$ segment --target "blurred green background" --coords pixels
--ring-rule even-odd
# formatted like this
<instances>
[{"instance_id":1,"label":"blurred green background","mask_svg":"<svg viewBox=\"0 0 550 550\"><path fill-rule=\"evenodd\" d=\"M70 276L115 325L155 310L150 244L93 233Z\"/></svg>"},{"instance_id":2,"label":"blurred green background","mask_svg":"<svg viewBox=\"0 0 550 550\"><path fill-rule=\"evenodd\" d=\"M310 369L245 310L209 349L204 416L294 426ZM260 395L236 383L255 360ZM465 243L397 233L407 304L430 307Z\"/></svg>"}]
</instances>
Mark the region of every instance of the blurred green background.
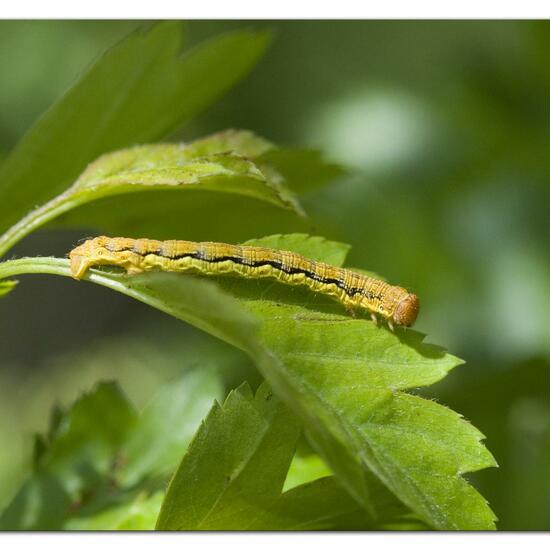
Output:
<instances>
[{"instance_id":1,"label":"blurred green background","mask_svg":"<svg viewBox=\"0 0 550 550\"><path fill-rule=\"evenodd\" d=\"M439 384L422 392L459 411L485 434L500 467L471 477L500 518L499 529L550 529L550 24L546 22L404 21L192 21L185 25L189 44L225 31L241 28L270 29L275 36L271 49L252 74L227 96L171 139L188 140L230 127L247 128L279 144L316 147L348 168L348 175L301 197L310 218L304 223L283 214L252 207L238 229L224 227L223 220L207 220L190 235L184 220L175 220L179 238L237 241L277 232L305 231L353 244L348 264L381 273L391 282L411 288L420 296L422 307L417 328L467 362ZM28 464L32 432L44 429L53 402L67 403L100 378L117 379L138 405L144 403L157 385L189 367L218 364L229 387L258 377L239 353L167 316L105 289L45 276L28 277L0 305L0 508L12 494ZM35 119L107 48L142 23L123 21L1 21L0 26L0 160ZM45 230L26 239L13 250L14 255L63 255L91 229L79 231Z\"/></svg>"}]
</instances>

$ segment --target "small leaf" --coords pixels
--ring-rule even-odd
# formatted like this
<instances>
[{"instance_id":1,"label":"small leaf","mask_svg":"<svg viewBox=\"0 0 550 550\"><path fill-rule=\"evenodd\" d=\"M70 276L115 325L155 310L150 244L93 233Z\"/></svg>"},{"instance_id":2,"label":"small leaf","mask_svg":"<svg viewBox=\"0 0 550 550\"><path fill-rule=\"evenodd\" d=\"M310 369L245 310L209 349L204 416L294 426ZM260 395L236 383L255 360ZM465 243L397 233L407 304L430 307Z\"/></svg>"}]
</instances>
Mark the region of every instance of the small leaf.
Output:
<instances>
[{"instance_id":1,"label":"small leaf","mask_svg":"<svg viewBox=\"0 0 550 550\"><path fill-rule=\"evenodd\" d=\"M254 142L267 143L248 132L223 132L187 145L181 144L167 144L145 145L104 155L92 163L64 195L66 200L70 199L77 205L110 195L166 188L171 189L175 188L198 187L202 190L218 191L241 194L270 202L278 206L299 210L298 204L279 183L280 177L268 177L248 158L242 154L254 152ZM237 149L225 149L230 146Z\"/></svg>"},{"instance_id":2,"label":"small leaf","mask_svg":"<svg viewBox=\"0 0 550 550\"><path fill-rule=\"evenodd\" d=\"M182 39L180 22L158 23L146 32L135 32L108 52L53 106L36 123L0 167L0 234L38 204L44 203L67 188L88 163L105 153L135 144L157 140L197 114L219 97L248 72L265 50L268 40L267 34L242 31L220 36L202 43L180 56Z\"/></svg>"},{"instance_id":3,"label":"small leaf","mask_svg":"<svg viewBox=\"0 0 550 550\"><path fill-rule=\"evenodd\" d=\"M333 473L319 455L311 453L305 456L296 453L291 463L285 480L284 489L286 491L302 484L308 483L320 478L329 476Z\"/></svg>"},{"instance_id":4,"label":"small leaf","mask_svg":"<svg viewBox=\"0 0 550 550\"><path fill-rule=\"evenodd\" d=\"M280 494L300 429L299 424L264 384L258 391L254 399L248 386L244 386L230 393L223 406L215 405L196 435L188 451L170 483L157 525L159 530L188 530L245 529L257 513Z\"/></svg>"},{"instance_id":5,"label":"small leaf","mask_svg":"<svg viewBox=\"0 0 550 550\"><path fill-rule=\"evenodd\" d=\"M76 506L80 506L93 495L103 494L110 485L110 474L116 449L125 438L135 419L135 412L114 384L103 383L77 401L68 412L54 412L49 435L42 443L35 459L34 472L0 516L0 530L46 530L62 528L64 520Z\"/></svg>"},{"instance_id":6,"label":"small leaf","mask_svg":"<svg viewBox=\"0 0 550 550\"><path fill-rule=\"evenodd\" d=\"M246 131L227 131L187 144L166 144L144 145L104 155L91 164L70 188L47 203L29 213L0 238L0 255L25 235L52 220L80 206L109 196L139 192L186 190L213 191L251 197L279 207L291 210L296 214L303 214L301 207L292 193L283 186L281 176L272 169L264 165L261 171L252 159L242 155L264 150L270 146L266 141ZM141 219L148 209L148 201L141 201ZM124 217L118 209L116 217ZM176 219L183 220L179 214Z\"/></svg>"},{"instance_id":7,"label":"small leaf","mask_svg":"<svg viewBox=\"0 0 550 550\"><path fill-rule=\"evenodd\" d=\"M7 281L0 281L0 297L2 297L8 294L15 288L19 281L15 280L9 280Z\"/></svg>"},{"instance_id":8,"label":"small leaf","mask_svg":"<svg viewBox=\"0 0 550 550\"><path fill-rule=\"evenodd\" d=\"M257 246L281 250L287 250L304 255L312 260L321 261L337 266L341 266L345 261L347 255L351 247L347 244L328 240L322 237L296 233L289 235L273 235L258 239L254 239L247 241L243 244L251 246Z\"/></svg>"},{"instance_id":9,"label":"small leaf","mask_svg":"<svg viewBox=\"0 0 550 550\"><path fill-rule=\"evenodd\" d=\"M113 452L126 437L136 419L136 412L115 383L99 383L95 389L79 398L68 412L55 409L45 449L41 451L38 462L40 468L60 472L64 478L71 482L81 469L81 460L90 463L94 470L106 472L110 466ZM109 415L103 415L104 411L109 411ZM103 418L102 422L97 422L97 418Z\"/></svg>"},{"instance_id":10,"label":"small leaf","mask_svg":"<svg viewBox=\"0 0 550 550\"><path fill-rule=\"evenodd\" d=\"M164 187L157 191L152 186L146 195L140 193L108 196L98 201L84 204L63 214L53 223L63 227L91 227L104 234L146 236L167 239L178 237L195 240L220 240L228 242L238 242L254 234L268 234L283 226L299 232L310 228L305 218L296 216L296 211L301 211L293 194L295 190L299 192L303 176L297 171L288 170L283 162L271 162L271 155L267 157L261 152L266 150L270 153L280 152L284 157L286 149L280 149L249 132L241 130L230 130L186 144L186 148L197 159L231 151L253 163L277 194L277 203L271 202L272 196L268 189L262 189L262 194L270 201L242 200L242 195L211 193L203 193L201 185L185 187L190 193L179 193L176 186ZM315 155L307 165L319 176L314 180L322 184L332 177L331 166ZM298 162L302 160L301 151L292 149L290 156ZM262 188L256 180L255 187ZM233 187L223 188L232 192ZM273 206L284 206L284 210Z\"/></svg>"}]
</instances>

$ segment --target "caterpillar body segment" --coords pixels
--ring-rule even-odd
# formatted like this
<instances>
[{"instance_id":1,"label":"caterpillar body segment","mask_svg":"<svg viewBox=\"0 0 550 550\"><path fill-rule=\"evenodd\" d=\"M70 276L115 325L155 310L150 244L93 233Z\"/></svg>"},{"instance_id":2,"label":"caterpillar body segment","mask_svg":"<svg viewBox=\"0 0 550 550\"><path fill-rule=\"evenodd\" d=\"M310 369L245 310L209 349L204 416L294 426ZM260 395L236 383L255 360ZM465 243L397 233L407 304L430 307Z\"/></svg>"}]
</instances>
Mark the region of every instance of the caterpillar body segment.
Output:
<instances>
[{"instance_id":1,"label":"caterpillar body segment","mask_svg":"<svg viewBox=\"0 0 550 550\"><path fill-rule=\"evenodd\" d=\"M390 325L411 326L416 319L420 307L417 296L398 286L393 286L383 281L346 269L315 261L295 253L260 247L209 242L197 242L178 240L159 241L148 239L113 238L101 236L86 241L72 250L69 255L72 276L80 280L90 266L111 265L123 267L130 275L148 271L193 272L209 275L229 274L246 278L274 278L285 284L305 285L313 291L333 297L345 306L348 311L366 310L373 315L386 319Z\"/></svg>"}]
</instances>

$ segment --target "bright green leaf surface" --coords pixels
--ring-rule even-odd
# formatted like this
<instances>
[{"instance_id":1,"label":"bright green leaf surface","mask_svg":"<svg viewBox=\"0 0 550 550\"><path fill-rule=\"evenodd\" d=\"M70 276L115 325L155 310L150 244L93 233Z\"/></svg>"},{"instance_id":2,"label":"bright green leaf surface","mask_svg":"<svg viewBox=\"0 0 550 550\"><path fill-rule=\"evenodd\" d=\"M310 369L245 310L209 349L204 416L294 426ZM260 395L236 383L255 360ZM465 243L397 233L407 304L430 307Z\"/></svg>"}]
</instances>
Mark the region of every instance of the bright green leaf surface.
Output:
<instances>
[{"instance_id":1,"label":"bright green leaf surface","mask_svg":"<svg viewBox=\"0 0 550 550\"><path fill-rule=\"evenodd\" d=\"M328 476L332 474L330 469L318 454L309 454L305 456L296 453L290 465L284 485L284 490L286 491L302 484L310 482L319 478Z\"/></svg>"},{"instance_id":2,"label":"bright green leaf surface","mask_svg":"<svg viewBox=\"0 0 550 550\"><path fill-rule=\"evenodd\" d=\"M362 465L366 466L409 506L435 527L446 529L485 529L491 527L493 517L484 500L459 474L477 470L494 464L491 454L479 443L483 436L455 413L435 403L402 393L397 390L430 383L442 377L453 361L441 353L439 359L428 346L425 356L423 346L417 341L414 348L389 333L383 338L373 337L372 330L387 331L372 327L369 321L356 321L366 329L351 332L360 341L371 337L379 354L376 358L359 345L356 356L346 354L338 337L345 337L345 326L349 321L330 323L329 317L321 315L309 321L301 311L294 311L296 321L280 320L274 323L266 322L264 336L284 366L284 372L277 373L277 381L293 398L293 402L309 420L307 424L314 442L333 470L345 482L347 489L366 505L371 501ZM292 311L281 313L280 309L262 307L262 313L269 319L268 313L283 318ZM300 351L288 344L290 340L301 346ZM313 325L318 329L313 338L309 331Z\"/></svg>"},{"instance_id":3,"label":"bright green leaf surface","mask_svg":"<svg viewBox=\"0 0 550 550\"><path fill-rule=\"evenodd\" d=\"M146 32L135 32L104 55L32 128L0 167L0 233L37 205L45 202L66 189L90 162L106 152L161 138L210 104L250 70L264 51L269 38L263 33L238 32L221 36L204 43L181 55L181 23L169 22L155 25Z\"/></svg>"},{"instance_id":4,"label":"bright green leaf surface","mask_svg":"<svg viewBox=\"0 0 550 550\"><path fill-rule=\"evenodd\" d=\"M305 310L301 307L268 302L252 297L246 306L262 319L262 339L280 360L280 372L263 373L283 395L292 395L291 403L309 420L306 424L319 450L350 492L369 506L368 480L362 480L365 471L356 467L364 465L409 506L435 527L445 529L488 529L493 525L494 516L483 499L459 474L495 465L492 455L481 445L482 434L450 410L437 404L397 391L432 384L461 362L438 347L422 343L423 336L411 330L398 329L396 334L369 321ZM282 236L277 247L285 250L291 243Z\"/></svg>"},{"instance_id":5,"label":"bright green leaf surface","mask_svg":"<svg viewBox=\"0 0 550 550\"><path fill-rule=\"evenodd\" d=\"M157 528L163 530L181 530L246 529L262 509L269 505L280 494L300 430L300 425L264 384L254 398L246 385L230 393L223 406L215 405L199 430L170 484L158 521Z\"/></svg>"},{"instance_id":6,"label":"bright green leaf surface","mask_svg":"<svg viewBox=\"0 0 550 550\"><path fill-rule=\"evenodd\" d=\"M109 195L163 188L174 188L200 185L201 190L213 190L240 194L271 202L279 206L298 209L297 203L290 199L291 193L278 184L281 177L274 173L266 175L252 161L255 151L269 147L267 142L246 131L231 131L213 135L189 144L160 144L139 146L105 155L92 163L66 193L67 198L71 197L77 205Z\"/></svg>"}]
</instances>

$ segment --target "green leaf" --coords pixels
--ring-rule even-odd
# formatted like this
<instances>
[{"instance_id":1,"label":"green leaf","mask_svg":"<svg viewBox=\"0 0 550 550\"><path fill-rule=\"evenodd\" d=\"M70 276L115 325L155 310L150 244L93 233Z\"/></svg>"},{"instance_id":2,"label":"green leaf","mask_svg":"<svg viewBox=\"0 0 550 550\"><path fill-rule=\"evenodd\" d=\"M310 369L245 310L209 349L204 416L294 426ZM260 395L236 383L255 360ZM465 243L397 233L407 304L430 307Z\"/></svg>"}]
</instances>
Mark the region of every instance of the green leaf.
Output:
<instances>
[{"instance_id":1,"label":"green leaf","mask_svg":"<svg viewBox=\"0 0 550 550\"><path fill-rule=\"evenodd\" d=\"M36 458L37 468L59 473L72 494L80 490L78 479L82 470L81 463L86 463L97 472L107 472L112 465L112 456L114 451L126 437L136 419L136 413L115 383L99 383L95 389L78 399L68 412L58 410L54 412L49 433L44 447ZM102 418L102 422L97 422L97 418Z\"/></svg>"},{"instance_id":2,"label":"green leaf","mask_svg":"<svg viewBox=\"0 0 550 550\"><path fill-rule=\"evenodd\" d=\"M7 281L0 281L0 297L2 297L8 294L15 288L18 283L18 281L14 280L9 280Z\"/></svg>"},{"instance_id":3,"label":"green leaf","mask_svg":"<svg viewBox=\"0 0 550 550\"><path fill-rule=\"evenodd\" d=\"M54 410L50 431L47 437L38 439L35 448L35 464L33 473L0 517L0 530L28 530L60 529L65 518L77 507L109 490L111 473L115 451L125 438L136 419L135 411L114 384L102 383L89 393L80 398L68 412Z\"/></svg>"},{"instance_id":4,"label":"green leaf","mask_svg":"<svg viewBox=\"0 0 550 550\"><path fill-rule=\"evenodd\" d=\"M368 321L308 310L298 306L267 302L254 296L241 294L247 301L247 309L262 319L262 340L281 362L270 365L278 368L264 374L306 421L306 426L317 448L350 492L368 508L371 501L368 488L373 482L364 476L371 471L398 497L434 527L444 529L485 529L493 527L494 517L483 498L461 477L463 473L495 465L492 455L479 443L483 435L452 411L432 402L398 391L435 383L462 361L446 353L439 347L422 343L423 335L411 330L398 329L395 334ZM282 250L289 247L289 241L282 237L277 244Z\"/></svg>"},{"instance_id":5,"label":"green leaf","mask_svg":"<svg viewBox=\"0 0 550 550\"><path fill-rule=\"evenodd\" d=\"M286 491L302 484L310 482L323 477L329 476L333 473L319 455L311 453L305 456L300 455L297 451L291 463L285 480L284 489Z\"/></svg>"},{"instance_id":6,"label":"green leaf","mask_svg":"<svg viewBox=\"0 0 550 550\"><path fill-rule=\"evenodd\" d=\"M156 491L165 484L169 476L174 470L200 422L209 409L212 399L221 396L221 387L212 370L202 369L185 374L181 379L162 388L139 416L115 385L110 383L101 383L94 390L80 398L67 412L54 408L49 434L35 438L34 466L32 473L0 517L0 528L13 530L68 529L153 529L162 497Z\"/></svg>"},{"instance_id":7,"label":"green leaf","mask_svg":"<svg viewBox=\"0 0 550 550\"><path fill-rule=\"evenodd\" d=\"M255 148L267 146L267 142L246 131L232 131L213 135L189 144L160 144L139 146L105 155L91 164L64 195L66 200L70 198L77 205L110 195L165 188L169 189L197 187L202 190L227 192L245 195L269 202L281 207L299 209L298 204L279 183L280 177L265 175L250 159Z\"/></svg>"},{"instance_id":8,"label":"green leaf","mask_svg":"<svg viewBox=\"0 0 550 550\"><path fill-rule=\"evenodd\" d=\"M281 250L287 250L304 255L313 260L318 261L323 261L338 266L342 266L351 247L347 244L328 240L322 237L296 233L297 234L285 235L277 234L258 239L252 239L242 244L253 246L257 246Z\"/></svg>"},{"instance_id":9,"label":"green leaf","mask_svg":"<svg viewBox=\"0 0 550 550\"><path fill-rule=\"evenodd\" d=\"M265 164L261 171L249 156L265 150L271 146L264 140L255 136L250 132L232 130L213 135L188 144L166 144L144 145L104 155L91 164L70 188L47 203L29 213L0 238L0 254L28 233L61 215L80 206L109 196L147 191L188 190L211 191L248 196L300 214L304 212L291 192L283 186L281 176ZM147 199L140 202L142 216L150 216ZM124 217L119 208L116 215L119 219ZM182 216L178 214L177 219L182 220Z\"/></svg>"},{"instance_id":10,"label":"green leaf","mask_svg":"<svg viewBox=\"0 0 550 550\"><path fill-rule=\"evenodd\" d=\"M31 129L0 167L0 217L0 232L4 231L36 205L43 203L64 190L74 181L87 164L104 153L139 143L154 141L162 137L203 110L249 71L263 53L268 42L267 34L242 31L220 36L201 44L181 55L181 23L168 22L155 25L146 32L135 32L104 55Z\"/></svg>"},{"instance_id":11,"label":"green leaf","mask_svg":"<svg viewBox=\"0 0 550 550\"><path fill-rule=\"evenodd\" d=\"M104 234L121 235L145 235L162 239L178 237L195 240L220 240L228 242L238 242L260 232L267 234L281 227L288 227L297 230L306 230L309 226L307 219L294 214L301 211L291 190L300 190L302 175L296 171L288 170L286 164L275 159L275 163L261 151L286 155L286 150L277 148L249 132L231 130L187 144L190 151L206 158L225 152L231 151L253 162L268 184L262 186L259 181L254 181L254 190L259 189L261 194L267 200L243 200L243 195L211 193L201 192L202 186L184 186L188 193L179 193L177 188L166 186L160 192L151 186L146 196L142 193L108 196L67 212L54 221L57 226L68 227L91 227ZM331 177L332 170L330 165L317 156L308 161L310 155L306 155L304 160L318 176L316 180L319 185ZM302 152L297 150L290 155L297 163L302 160ZM224 190L241 192L230 181ZM216 147L204 147L208 143ZM273 192L277 198L273 203Z\"/></svg>"},{"instance_id":12,"label":"green leaf","mask_svg":"<svg viewBox=\"0 0 550 550\"><path fill-rule=\"evenodd\" d=\"M411 514L394 498L388 498L388 493L384 490L372 494L372 498L378 502L379 514L376 520L371 519L352 497L342 487L334 476L321 478L309 483L303 484L285 492L267 509L248 526L249 529L262 530L401 530L426 529L426 525Z\"/></svg>"},{"instance_id":13,"label":"green leaf","mask_svg":"<svg viewBox=\"0 0 550 550\"><path fill-rule=\"evenodd\" d=\"M373 527L360 507L332 478L324 478L282 493L283 485L301 427L288 409L272 393L264 383L254 397L246 384L230 393L223 405L215 404L195 437L170 484L158 519L157 530L261 530L351 528ZM403 507L398 504L395 508L387 507L384 511L397 522L402 517Z\"/></svg>"},{"instance_id":14,"label":"green leaf","mask_svg":"<svg viewBox=\"0 0 550 550\"><path fill-rule=\"evenodd\" d=\"M200 369L189 373L160 390L141 414L136 425L119 451L122 465L116 472L116 478L120 487L131 487L146 479L167 476L172 474L197 427L208 411L213 397L219 398L222 394L222 388L219 379L212 370Z\"/></svg>"},{"instance_id":15,"label":"green leaf","mask_svg":"<svg viewBox=\"0 0 550 550\"><path fill-rule=\"evenodd\" d=\"M345 172L342 166L326 161L319 150L301 149L291 149L281 148L279 149L271 149L265 152L258 160L274 167L284 178L286 183L290 189L299 194L310 191L344 175Z\"/></svg>"},{"instance_id":16,"label":"green leaf","mask_svg":"<svg viewBox=\"0 0 550 550\"><path fill-rule=\"evenodd\" d=\"M158 516L164 495L163 491L159 491L150 496L147 492L140 493L133 499L128 502L110 507L105 510L95 514L82 517L72 518L66 523L65 528L69 530L88 531L95 531L106 530L110 531L121 530L127 531L142 530L153 530Z\"/></svg>"},{"instance_id":17,"label":"green leaf","mask_svg":"<svg viewBox=\"0 0 550 550\"><path fill-rule=\"evenodd\" d=\"M263 384L254 398L248 386L243 386L229 394L223 406L215 405L196 435L188 451L170 483L157 525L159 530L187 530L244 529L254 516L280 494L300 430L299 425L288 410L273 395L267 386Z\"/></svg>"},{"instance_id":18,"label":"green leaf","mask_svg":"<svg viewBox=\"0 0 550 550\"><path fill-rule=\"evenodd\" d=\"M306 424L315 446L350 492L366 506L372 501L368 487L370 480L364 476L371 471L398 497L434 527L444 529L488 529L495 518L483 499L460 475L496 464L490 454L480 443L483 435L452 411L435 403L398 391L431 383L443 377L458 361L422 343L413 330L400 338L365 321L355 321L351 330L346 320L330 324L330 315L305 316L301 310L283 312L278 308L264 306L260 313L266 317L278 315L278 322L265 321L263 334L269 348L280 358L285 371L276 374L282 390L309 420Z\"/></svg>"}]
</instances>

